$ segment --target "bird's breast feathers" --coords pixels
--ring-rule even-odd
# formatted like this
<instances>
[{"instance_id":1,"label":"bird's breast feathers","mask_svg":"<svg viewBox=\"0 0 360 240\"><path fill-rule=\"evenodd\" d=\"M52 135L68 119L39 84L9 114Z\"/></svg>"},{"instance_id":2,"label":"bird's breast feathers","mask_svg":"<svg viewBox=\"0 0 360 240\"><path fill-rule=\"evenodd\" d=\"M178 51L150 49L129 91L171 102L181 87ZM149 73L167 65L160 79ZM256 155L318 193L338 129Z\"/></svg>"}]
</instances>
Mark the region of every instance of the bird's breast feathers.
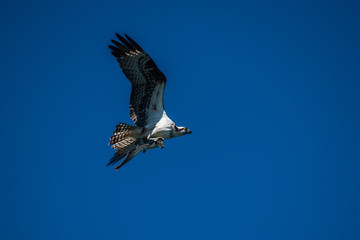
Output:
<instances>
[{"instance_id":1,"label":"bird's breast feathers","mask_svg":"<svg viewBox=\"0 0 360 240\"><path fill-rule=\"evenodd\" d=\"M174 123L167 115L165 111L164 111L162 116L161 118L156 124L150 135L151 138L155 138L160 137L166 139L171 138L171 137L173 130L175 124Z\"/></svg>"}]
</instances>

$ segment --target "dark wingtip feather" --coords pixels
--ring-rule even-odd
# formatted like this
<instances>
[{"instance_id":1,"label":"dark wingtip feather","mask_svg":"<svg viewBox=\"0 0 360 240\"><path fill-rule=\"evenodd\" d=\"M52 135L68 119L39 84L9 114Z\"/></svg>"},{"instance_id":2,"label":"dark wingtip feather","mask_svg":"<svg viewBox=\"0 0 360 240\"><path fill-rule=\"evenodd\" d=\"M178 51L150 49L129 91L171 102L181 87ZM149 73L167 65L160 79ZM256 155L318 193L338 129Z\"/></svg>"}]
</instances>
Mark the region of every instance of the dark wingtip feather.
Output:
<instances>
[{"instance_id":1,"label":"dark wingtip feather","mask_svg":"<svg viewBox=\"0 0 360 240\"><path fill-rule=\"evenodd\" d=\"M111 39L111 42L118 47L121 47L119 46L124 47L122 44L116 41Z\"/></svg>"},{"instance_id":2,"label":"dark wingtip feather","mask_svg":"<svg viewBox=\"0 0 360 240\"><path fill-rule=\"evenodd\" d=\"M126 34L124 32L124 35L129 42L130 42L132 46L136 48L138 50L142 52L144 52L144 50L131 38Z\"/></svg>"},{"instance_id":3,"label":"dark wingtip feather","mask_svg":"<svg viewBox=\"0 0 360 240\"><path fill-rule=\"evenodd\" d=\"M119 45L120 43L112 39L111 38L111 42L115 45Z\"/></svg>"},{"instance_id":4,"label":"dark wingtip feather","mask_svg":"<svg viewBox=\"0 0 360 240\"><path fill-rule=\"evenodd\" d=\"M136 48L124 38L120 35L118 34L115 35L118 37L118 38L122 43L123 44L131 50L134 51L136 51Z\"/></svg>"},{"instance_id":5,"label":"dark wingtip feather","mask_svg":"<svg viewBox=\"0 0 360 240\"><path fill-rule=\"evenodd\" d=\"M117 33L115 33L118 38L120 39L121 37L121 35Z\"/></svg>"},{"instance_id":6,"label":"dark wingtip feather","mask_svg":"<svg viewBox=\"0 0 360 240\"><path fill-rule=\"evenodd\" d=\"M131 51L128 48L113 40L110 41L116 46L110 45L107 46L112 50L112 56L113 54L116 58L120 59L119 58L125 57L126 53L128 53Z\"/></svg>"},{"instance_id":7,"label":"dark wingtip feather","mask_svg":"<svg viewBox=\"0 0 360 240\"><path fill-rule=\"evenodd\" d=\"M119 58L125 55L124 51L112 45L108 45L108 47L112 50L111 53L113 55L117 58Z\"/></svg>"},{"instance_id":8,"label":"dark wingtip feather","mask_svg":"<svg viewBox=\"0 0 360 240\"><path fill-rule=\"evenodd\" d=\"M132 48L131 44L124 38L120 35L121 34L116 33L117 38L125 45L129 47L130 46Z\"/></svg>"},{"instance_id":9,"label":"dark wingtip feather","mask_svg":"<svg viewBox=\"0 0 360 240\"><path fill-rule=\"evenodd\" d=\"M111 50L116 51L118 49L116 47L112 45L108 45L108 46Z\"/></svg>"},{"instance_id":10,"label":"dark wingtip feather","mask_svg":"<svg viewBox=\"0 0 360 240\"><path fill-rule=\"evenodd\" d=\"M124 35L127 39L131 39L125 32Z\"/></svg>"},{"instance_id":11,"label":"dark wingtip feather","mask_svg":"<svg viewBox=\"0 0 360 240\"><path fill-rule=\"evenodd\" d=\"M111 54L117 58L118 58L118 54L116 52L112 51Z\"/></svg>"},{"instance_id":12,"label":"dark wingtip feather","mask_svg":"<svg viewBox=\"0 0 360 240\"><path fill-rule=\"evenodd\" d=\"M122 51L125 52L129 53L131 50L131 49L126 46L125 46L118 42L114 40L111 40L112 43Z\"/></svg>"}]
</instances>

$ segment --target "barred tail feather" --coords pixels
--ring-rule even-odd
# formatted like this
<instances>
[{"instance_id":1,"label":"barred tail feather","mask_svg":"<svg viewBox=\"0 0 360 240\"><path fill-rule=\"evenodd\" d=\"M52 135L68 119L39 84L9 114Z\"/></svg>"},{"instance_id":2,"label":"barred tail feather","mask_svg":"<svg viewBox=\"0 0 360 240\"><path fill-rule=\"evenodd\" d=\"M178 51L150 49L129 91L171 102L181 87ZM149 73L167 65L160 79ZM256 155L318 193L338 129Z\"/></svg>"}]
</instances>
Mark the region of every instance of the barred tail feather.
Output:
<instances>
[{"instance_id":1,"label":"barred tail feather","mask_svg":"<svg viewBox=\"0 0 360 240\"><path fill-rule=\"evenodd\" d=\"M142 128L137 126L134 126L122 123L119 123L116 127L115 132L114 130L113 135L110 139L109 145L115 144L116 143L128 137L135 137L140 135L142 130ZM113 146L112 146L112 148L117 148Z\"/></svg>"},{"instance_id":2,"label":"barred tail feather","mask_svg":"<svg viewBox=\"0 0 360 240\"><path fill-rule=\"evenodd\" d=\"M137 145L137 141L135 138L129 137L124 139L114 144L113 148L117 149L116 150L116 152L114 155L110 160L110 162L106 165L108 166L113 164L117 162L127 155L130 152L135 149Z\"/></svg>"},{"instance_id":3,"label":"barred tail feather","mask_svg":"<svg viewBox=\"0 0 360 240\"><path fill-rule=\"evenodd\" d=\"M115 132L114 130L113 135L110 139L109 145L113 145L112 148L117 150L116 151L116 152L107 165L108 166L113 164L117 162L123 158L130 152L136 149L138 142L137 138L141 135L142 129L142 127L134 126L122 123L119 123L116 127Z\"/></svg>"}]
</instances>

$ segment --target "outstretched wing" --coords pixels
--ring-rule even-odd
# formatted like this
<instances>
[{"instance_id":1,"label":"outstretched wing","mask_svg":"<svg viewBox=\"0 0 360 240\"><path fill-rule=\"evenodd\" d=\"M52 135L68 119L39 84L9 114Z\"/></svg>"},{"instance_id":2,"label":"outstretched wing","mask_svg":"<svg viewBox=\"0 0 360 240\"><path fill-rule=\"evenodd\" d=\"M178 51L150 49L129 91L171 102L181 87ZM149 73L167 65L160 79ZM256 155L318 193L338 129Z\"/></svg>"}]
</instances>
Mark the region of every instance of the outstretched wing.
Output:
<instances>
[{"instance_id":1,"label":"outstretched wing","mask_svg":"<svg viewBox=\"0 0 360 240\"><path fill-rule=\"evenodd\" d=\"M130 102L130 116L134 123L141 127L150 124L156 124L161 118L164 112L163 97L166 81L165 75L159 70L154 62L144 50L133 40L125 34L126 39L118 34L115 34L121 42L111 40L114 45L109 45L109 47L119 63L125 75L132 84L132 88Z\"/></svg>"}]
</instances>

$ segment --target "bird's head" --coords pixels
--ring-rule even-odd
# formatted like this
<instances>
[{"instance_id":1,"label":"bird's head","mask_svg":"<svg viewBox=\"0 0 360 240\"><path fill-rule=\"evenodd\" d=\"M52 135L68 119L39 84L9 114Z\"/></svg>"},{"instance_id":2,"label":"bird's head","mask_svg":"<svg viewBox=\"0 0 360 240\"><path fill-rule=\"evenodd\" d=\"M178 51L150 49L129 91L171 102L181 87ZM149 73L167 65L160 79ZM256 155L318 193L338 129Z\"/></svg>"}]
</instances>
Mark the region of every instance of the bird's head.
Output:
<instances>
[{"instance_id":1,"label":"bird's head","mask_svg":"<svg viewBox=\"0 0 360 240\"><path fill-rule=\"evenodd\" d=\"M175 126L175 131L179 137L180 136L187 134L191 134L192 132L191 130L185 127L181 127Z\"/></svg>"}]
</instances>

